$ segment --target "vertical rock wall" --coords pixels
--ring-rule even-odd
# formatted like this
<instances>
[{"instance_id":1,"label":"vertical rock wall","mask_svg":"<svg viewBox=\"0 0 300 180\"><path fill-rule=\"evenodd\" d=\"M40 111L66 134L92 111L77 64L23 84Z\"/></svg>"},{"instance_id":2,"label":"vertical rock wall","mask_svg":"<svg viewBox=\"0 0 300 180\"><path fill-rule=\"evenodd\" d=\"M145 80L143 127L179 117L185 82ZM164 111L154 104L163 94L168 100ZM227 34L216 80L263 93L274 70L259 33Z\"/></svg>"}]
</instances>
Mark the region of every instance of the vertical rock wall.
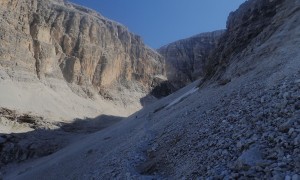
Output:
<instances>
[{"instance_id":1,"label":"vertical rock wall","mask_svg":"<svg viewBox=\"0 0 300 180\"><path fill-rule=\"evenodd\" d=\"M152 81L165 73L163 58L154 51L144 45L140 37L131 33L123 26L105 18L99 14L89 9L61 0L2 0L0 3L0 65L10 73L14 70L23 71L30 74L34 74L38 79L53 78L64 79L69 83L78 85L83 87L91 87L97 91L106 90L117 89L121 87L131 88L133 84L143 91L148 92L151 88Z\"/></svg>"}]
</instances>

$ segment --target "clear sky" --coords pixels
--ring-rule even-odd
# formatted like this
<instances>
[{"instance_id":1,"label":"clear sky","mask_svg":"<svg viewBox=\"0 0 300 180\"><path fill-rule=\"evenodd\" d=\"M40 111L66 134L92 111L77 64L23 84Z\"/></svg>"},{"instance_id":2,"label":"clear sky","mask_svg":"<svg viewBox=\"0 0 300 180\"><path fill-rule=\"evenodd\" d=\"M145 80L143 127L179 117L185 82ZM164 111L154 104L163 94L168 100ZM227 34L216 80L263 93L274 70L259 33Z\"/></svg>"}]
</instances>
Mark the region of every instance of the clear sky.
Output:
<instances>
[{"instance_id":1,"label":"clear sky","mask_svg":"<svg viewBox=\"0 0 300 180\"><path fill-rule=\"evenodd\" d=\"M225 28L228 15L230 12L235 10L246 0L69 0L72 2L88 7L97 11L104 16L127 26L130 31L141 36L146 44L153 48L158 48L164 45L177 40L189 37L196 34Z\"/></svg>"}]
</instances>

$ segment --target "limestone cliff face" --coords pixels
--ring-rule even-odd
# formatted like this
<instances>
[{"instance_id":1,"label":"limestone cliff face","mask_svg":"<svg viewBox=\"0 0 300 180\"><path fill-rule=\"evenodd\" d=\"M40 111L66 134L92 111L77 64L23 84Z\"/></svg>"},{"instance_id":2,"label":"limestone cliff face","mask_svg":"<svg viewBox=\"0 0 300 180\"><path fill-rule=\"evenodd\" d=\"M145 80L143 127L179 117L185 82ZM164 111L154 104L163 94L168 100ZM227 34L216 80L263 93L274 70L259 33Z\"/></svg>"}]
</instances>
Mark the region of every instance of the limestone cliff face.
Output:
<instances>
[{"instance_id":1,"label":"limestone cliff face","mask_svg":"<svg viewBox=\"0 0 300 180\"><path fill-rule=\"evenodd\" d=\"M71 84L76 84L82 87L90 87L103 94L119 87L131 88L133 83L144 91L150 91L153 79L164 74L164 65L163 58L154 51L144 45L140 37L131 33L123 26L105 18L99 14L89 9L69 3L63 0L0 0L0 65L9 71L12 69L28 73L33 73L41 80L48 78L53 78L64 79Z\"/></svg>"},{"instance_id":2,"label":"limestone cliff face","mask_svg":"<svg viewBox=\"0 0 300 180\"><path fill-rule=\"evenodd\" d=\"M245 51L249 51L247 55L252 54L253 49L262 44L271 37L276 30L283 24L285 18L288 18L288 13L293 13L293 7L297 7L292 4L296 2L291 1L288 3L283 0L249 0L241 5L239 9L229 15L227 22L227 29L223 36L220 39L218 46L211 53L205 67L207 75L207 77L218 76L225 72L226 67L230 64L231 61L238 60L242 57L246 57ZM282 6L282 4L288 5L290 3L291 4L290 9L283 10L279 8L287 8ZM281 12L281 15L278 15L278 12ZM272 52L272 49L267 50Z\"/></svg>"},{"instance_id":3,"label":"limestone cliff face","mask_svg":"<svg viewBox=\"0 0 300 180\"><path fill-rule=\"evenodd\" d=\"M204 33L185 39L174 42L160 48L158 51L161 55L165 57L166 63L166 68L168 80L177 88L182 87L195 80L201 76L203 76L204 70L204 65L210 51L214 49L217 45L220 38L224 32L224 30L217 31L208 33Z\"/></svg>"}]
</instances>

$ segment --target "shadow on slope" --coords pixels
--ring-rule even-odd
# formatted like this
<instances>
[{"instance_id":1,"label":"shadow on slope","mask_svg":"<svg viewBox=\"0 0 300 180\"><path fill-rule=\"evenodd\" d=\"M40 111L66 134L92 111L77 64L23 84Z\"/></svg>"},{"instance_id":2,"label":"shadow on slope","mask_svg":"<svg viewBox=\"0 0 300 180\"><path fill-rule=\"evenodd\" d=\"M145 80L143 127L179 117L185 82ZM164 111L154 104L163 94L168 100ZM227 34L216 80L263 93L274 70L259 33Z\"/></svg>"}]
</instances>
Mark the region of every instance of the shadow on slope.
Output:
<instances>
[{"instance_id":1,"label":"shadow on slope","mask_svg":"<svg viewBox=\"0 0 300 180\"><path fill-rule=\"evenodd\" d=\"M154 102L158 99L160 99L168 96L173 93L177 91L178 89L174 87L174 86L171 82L167 80L159 83L144 97L140 99L140 102L143 107L144 107Z\"/></svg>"},{"instance_id":2,"label":"shadow on slope","mask_svg":"<svg viewBox=\"0 0 300 180\"><path fill-rule=\"evenodd\" d=\"M25 114L22 115L18 114L14 111L8 109L0 108L0 125L9 126L14 128L18 127L22 128L27 127L27 129L32 129L33 131L22 133L6 133L0 132L0 172L5 175L5 169L14 164L26 161L32 159L34 159L49 155L59 150L73 142L83 140L86 134L90 134L111 126L121 121L123 117L112 116L108 115L101 115L95 118L78 119L74 119L72 123L63 123L51 124L46 122L43 117L41 117Z\"/></svg>"}]
</instances>

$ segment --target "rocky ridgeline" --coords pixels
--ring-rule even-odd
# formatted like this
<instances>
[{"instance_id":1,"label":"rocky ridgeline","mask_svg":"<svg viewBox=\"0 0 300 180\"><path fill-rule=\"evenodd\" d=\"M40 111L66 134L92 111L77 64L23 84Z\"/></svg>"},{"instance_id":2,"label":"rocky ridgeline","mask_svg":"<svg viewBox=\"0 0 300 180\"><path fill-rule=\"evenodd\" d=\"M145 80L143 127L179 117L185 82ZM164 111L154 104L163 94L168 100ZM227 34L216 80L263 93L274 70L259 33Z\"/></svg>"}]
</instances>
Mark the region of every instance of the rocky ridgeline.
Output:
<instances>
[{"instance_id":1,"label":"rocky ridgeline","mask_svg":"<svg viewBox=\"0 0 300 180\"><path fill-rule=\"evenodd\" d=\"M1 36L0 47L0 65L7 71L10 76L23 81L33 79L37 77L43 81L51 78L62 79L71 84L78 85L89 95L92 96L92 92L103 94L108 94L113 90L125 88L129 89L134 87L138 90L147 92L152 88L151 85L154 79L160 76L164 75L164 65L163 58L154 51L144 45L142 39L138 36L131 33L123 26L105 18L99 14L89 9L61 0L35 0L31 1L23 0L2 0L0 3L0 32ZM21 73L20 77L15 76Z\"/></svg>"},{"instance_id":2,"label":"rocky ridgeline","mask_svg":"<svg viewBox=\"0 0 300 180\"><path fill-rule=\"evenodd\" d=\"M284 0L269 0L255 1L247 1L241 5L239 9L229 14L226 30L221 30L209 33L200 34L190 38L174 42L160 48L158 52L164 56L166 60L166 70L168 79L177 89L186 85L200 77L204 77L208 78L214 75L218 76L223 73L230 62L234 59L233 57L240 53L253 43L257 42L256 46L263 44L277 29L283 23L282 19L274 19L276 14L281 7L280 5ZM249 51L253 51L255 47L251 46Z\"/></svg>"},{"instance_id":3,"label":"rocky ridgeline","mask_svg":"<svg viewBox=\"0 0 300 180\"><path fill-rule=\"evenodd\" d=\"M287 10L283 10L281 5L285 0L263 0L259 1L251 0L242 4L239 9L234 12L230 13L229 18L228 16L226 31L223 35L219 40L219 44L217 46L210 54L205 66L205 72L207 77L210 77L214 75L218 76L223 73L230 62L236 59L240 59L244 56L236 57L235 56L243 51L248 48L250 52L253 52L253 49L262 44L276 31L279 26L283 24L286 17L276 18L275 19L277 12L288 12Z\"/></svg>"},{"instance_id":4,"label":"rocky ridgeline","mask_svg":"<svg viewBox=\"0 0 300 180\"><path fill-rule=\"evenodd\" d=\"M219 39L223 34L226 30L220 30L213 32L207 33L203 33L192 37L174 42L164 46L158 49L158 52L165 58L166 64L166 69L167 77L171 84L177 89L183 87L199 78L204 76L205 71L204 66L207 60L208 56L211 51L215 49L219 41Z\"/></svg>"}]
</instances>

